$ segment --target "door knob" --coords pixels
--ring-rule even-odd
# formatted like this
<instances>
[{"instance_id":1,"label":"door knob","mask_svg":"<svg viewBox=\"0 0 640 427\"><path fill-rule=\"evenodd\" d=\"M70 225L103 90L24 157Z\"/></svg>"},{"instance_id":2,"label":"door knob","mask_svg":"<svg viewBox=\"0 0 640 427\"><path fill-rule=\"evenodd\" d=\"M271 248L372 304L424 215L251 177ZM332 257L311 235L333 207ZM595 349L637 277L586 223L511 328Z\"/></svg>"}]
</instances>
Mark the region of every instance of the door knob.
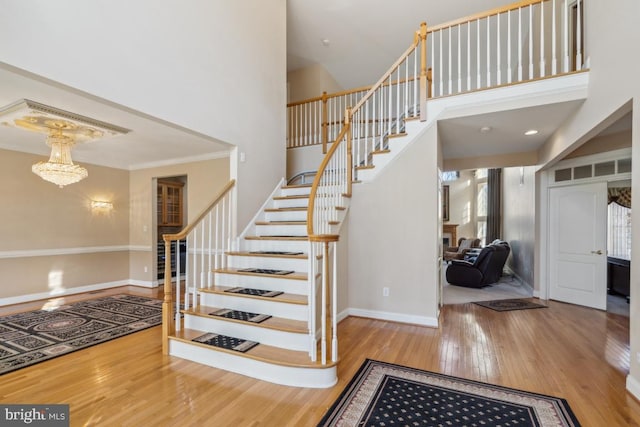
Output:
<instances>
[{"instance_id":1,"label":"door knob","mask_svg":"<svg viewBox=\"0 0 640 427\"><path fill-rule=\"evenodd\" d=\"M592 254L602 255L603 254L602 250L599 250L595 251L591 251Z\"/></svg>"}]
</instances>

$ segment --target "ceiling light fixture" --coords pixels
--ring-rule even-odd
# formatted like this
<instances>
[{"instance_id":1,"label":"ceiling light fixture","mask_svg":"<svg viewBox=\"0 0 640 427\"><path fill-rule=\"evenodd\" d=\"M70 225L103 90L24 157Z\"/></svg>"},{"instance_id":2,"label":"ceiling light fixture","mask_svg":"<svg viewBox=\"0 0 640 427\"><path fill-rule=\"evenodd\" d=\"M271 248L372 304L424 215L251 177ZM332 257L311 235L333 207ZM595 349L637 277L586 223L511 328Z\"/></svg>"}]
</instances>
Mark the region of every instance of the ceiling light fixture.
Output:
<instances>
[{"instance_id":1,"label":"ceiling light fixture","mask_svg":"<svg viewBox=\"0 0 640 427\"><path fill-rule=\"evenodd\" d=\"M323 46L328 47L330 44L330 40L326 38L322 38L324 39L321 39L321 42Z\"/></svg>"},{"instance_id":2,"label":"ceiling light fixture","mask_svg":"<svg viewBox=\"0 0 640 427\"><path fill-rule=\"evenodd\" d=\"M532 129L531 130L527 130L524 134L527 136L530 136L538 134L538 130Z\"/></svg>"},{"instance_id":3,"label":"ceiling light fixture","mask_svg":"<svg viewBox=\"0 0 640 427\"><path fill-rule=\"evenodd\" d=\"M483 133L487 133L491 131L493 129L489 126L484 126L480 128L480 132Z\"/></svg>"}]
</instances>

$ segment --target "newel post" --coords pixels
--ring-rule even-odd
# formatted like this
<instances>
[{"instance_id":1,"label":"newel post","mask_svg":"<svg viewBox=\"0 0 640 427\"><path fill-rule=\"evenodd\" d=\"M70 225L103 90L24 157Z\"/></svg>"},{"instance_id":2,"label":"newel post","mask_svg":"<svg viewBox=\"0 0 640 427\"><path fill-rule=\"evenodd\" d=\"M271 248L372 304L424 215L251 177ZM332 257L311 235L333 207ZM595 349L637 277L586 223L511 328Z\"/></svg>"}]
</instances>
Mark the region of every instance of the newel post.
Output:
<instances>
[{"instance_id":1,"label":"newel post","mask_svg":"<svg viewBox=\"0 0 640 427\"><path fill-rule=\"evenodd\" d=\"M171 242L167 237L163 236L163 239L165 247L165 264L164 287L164 298L162 306L162 354L169 355L169 336L174 334L173 309L173 304L171 268ZM180 279L178 274L177 280Z\"/></svg>"},{"instance_id":2,"label":"newel post","mask_svg":"<svg viewBox=\"0 0 640 427\"><path fill-rule=\"evenodd\" d=\"M323 155L327 153L328 135L328 116L327 103L328 99L326 91L323 91L322 96L322 148Z\"/></svg>"},{"instance_id":3,"label":"newel post","mask_svg":"<svg viewBox=\"0 0 640 427\"><path fill-rule=\"evenodd\" d=\"M350 197L352 193L353 168L352 155L352 142L351 121L351 117L352 111L351 107L347 107L345 111L345 122L344 124L347 129L346 136L347 134L347 163L346 167L347 171L347 196Z\"/></svg>"},{"instance_id":4,"label":"newel post","mask_svg":"<svg viewBox=\"0 0 640 427\"><path fill-rule=\"evenodd\" d=\"M426 22L422 22L420 26L421 59L420 86L420 121L426 121L426 103L428 95L428 87L429 85L427 71L427 26Z\"/></svg>"}]
</instances>

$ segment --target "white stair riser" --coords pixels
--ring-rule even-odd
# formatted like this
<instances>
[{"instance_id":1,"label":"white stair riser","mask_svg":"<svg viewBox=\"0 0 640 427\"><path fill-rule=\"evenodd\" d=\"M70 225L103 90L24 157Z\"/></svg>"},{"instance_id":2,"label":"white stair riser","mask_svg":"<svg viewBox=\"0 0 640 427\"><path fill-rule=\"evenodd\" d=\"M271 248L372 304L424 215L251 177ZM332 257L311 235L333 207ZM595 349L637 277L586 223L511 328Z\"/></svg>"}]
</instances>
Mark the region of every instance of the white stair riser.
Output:
<instances>
[{"instance_id":1,"label":"white stair riser","mask_svg":"<svg viewBox=\"0 0 640 427\"><path fill-rule=\"evenodd\" d=\"M268 269L291 270L298 272L307 272L309 268L309 261L305 259L270 257L248 256L237 256L229 256L228 260L230 268L259 268Z\"/></svg>"},{"instance_id":2,"label":"white stair riser","mask_svg":"<svg viewBox=\"0 0 640 427\"><path fill-rule=\"evenodd\" d=\"M307 253L309 249L309 242L305 240L250 240L246 239L241 242L241 250L246 251L278 251L301 252Z\"/></svg>"},{"instance_id":3,"label":"white stair riser","mask_svg":"<svg viewBox=\"0 0 640 427\"><path fill-rule=\"evenodd\" d=\"M274 208L281 208L300 207L304 207L308 206L308 198L294 198L292 199L276 199L272 202L274 202Z\"/></svg>"},{"instance_id":4,"label":"white stair riser","mask_svg":"<svg viewBox=\"0 0 640 427\"><path fill-rule=\"evenodd\" d=\"M284 196L302 195L306 195L310 194L311 187L309 186L307 187L301 187L283 188L281 191L281 195Z\"/></svg>"},{"instance_id":5,"label":"white stair riser","mask_svg":"<svg viewBox=\"0 0 640 427\"><path fill-rule=\"evenodd\" d=\"M221 320L213 316L207 317L185 314L184 325L185 329L192 329L213 332L220 334L247 340L255 341L267 345L298 351L308 351L309 341L309 337L308 333L300 333L281 331L243 323Z\"/></svg>"},{"instance_id":6,"label":"white stair riser","mask_svg":"<svg viewBox=\"0 0 640 427\"><path fill-rule=\"evenodd\" d=\"M293 211L271 212L265 212L265 221L307 221L307 210L303 211Z\"/></svg>"},{"instance_id":7,"label":"white stair riser","mask_svg":"<svg viewBox=\"0 0 640 427\"><path fill-rule=\"evenodd\" d=\"M243 275L216 272L214 279L215 285L220 286L235 287L239 286L265 290L281 291L287 293L306 295L308 292L308 284L307 280L282 279L275 275L275 277Z\"/></svg>"},{"instance_id":8,"label":"white stair riser","mask_svg":"<svg viewBox=\"0 0 640 427\"><path fill-rule=\"evenodd\" d=\"M222 369L273 383L289 386L315 388L328 388L334 386L337 382L337 366L323 368L310 368L276 365L245 357L207 348L177 340L170 339L170 355L179 357L212 367Z\"/></svg>"},{"instance_id":9,"label":"white stair riser","mask_svg":"<svg viewBox=\"0 0 640 427\"><path fill-rule=\"evenodd\" d=\"M238 297L238 296L207 293L200 293L200 303L205 306L218 307L270 315L293 320L308 321L308 309L307 305L283 303L276 300L271 301L266 298L261 299L255 298Z\"/></svg>"},{"instance_id":10,"label":"white stair riser","mask_svg":"<svg viewBox=\"0 0 640 427\"><path fill-rule=\"evenodd\" d=\"M300 225L256 225L256 235L261 236L307 236L307 224L302 224Z\"/></svg>"}]
</instances>

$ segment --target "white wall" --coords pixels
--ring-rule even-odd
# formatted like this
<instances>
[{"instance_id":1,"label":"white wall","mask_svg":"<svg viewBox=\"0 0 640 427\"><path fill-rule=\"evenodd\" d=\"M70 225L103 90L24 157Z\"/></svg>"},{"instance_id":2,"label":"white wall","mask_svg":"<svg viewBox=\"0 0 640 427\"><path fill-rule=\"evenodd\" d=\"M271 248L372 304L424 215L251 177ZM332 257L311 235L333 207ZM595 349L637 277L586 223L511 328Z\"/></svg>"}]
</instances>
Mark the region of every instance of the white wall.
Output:
<instances>
[{"instance_id":1,"label":"white wall","mask_svg":"<svg viewBox=\"0 0 640 427\"><path fill-rule=\"evenodd\" d=\"M585 24L591 66L589 96L575 116L571 117L548 142L540 154L542 164L562 157L605 127L618 117L609 117L614 113L621 116L626 112L624 106L631 99L634 112L632 139L633 181L640 183L640 133L636 130L640 129L640 80L637 75L640 65L640 56L630 53L630 47L640 45L640 28L637 24L637 19L640 14L640 2L633 0L614 0L606 2L596 1L585 2ZM640 262L634 257L631 264L631 296L630 341L631 347L630 374L627 380L627 387L633 391L636 397L640 398L640 366L637 355L640 351L640 298L636 298L640 291ZM633 231L632 250L634 254L640 253L640 227L634 227ZM633 224L640 224L640 210L633 210L632 219ZM633 198L640 201L640 186L633 186ZM544 255L538 251L538 256Z\"/></svg>"},{"instance_id":2,"label":"white wall","mask_svg":"<svg viewBox=\"0 0 640 427\"><path fill-rule=\"evenodd\" d=\"M1 0L0 22L0 60L9 64L94 95L235 145L246 154L246 162L238 165L238 202L241 227L250 219L285 171L286 39L286 0L196 0L186 3L164 0L96 0L22 1Z\"/></svg>"},{"instance_id":3,"label":"white wall","mask_svg":"<svg viewBox=\"0 0 640 427\"><path fill-rule=\"evenodd\" d=\"M371 182L354 185L349 224L349 292L348 301L352 313L409 322L433 325L437 323L438 309L438 234L440 206L438 202L438 163L437 127L433 124L408 147ZM383 297L383 287L388 287L390 291L389 297Z\"/></svg>"},{"instance_id":4,"label":"white wall","mask_svg":"<svg viewBox=\"0 0 640 427\"><path fill-rule=\"evenodd\" d=\"M509 242L511 249L511 255L508 260L507 265L511 271L529 286L533 287L534 283L535 235L535 167L504 168L502 173L503 183L503 239Z\"/></svg>"}]
</instances>

